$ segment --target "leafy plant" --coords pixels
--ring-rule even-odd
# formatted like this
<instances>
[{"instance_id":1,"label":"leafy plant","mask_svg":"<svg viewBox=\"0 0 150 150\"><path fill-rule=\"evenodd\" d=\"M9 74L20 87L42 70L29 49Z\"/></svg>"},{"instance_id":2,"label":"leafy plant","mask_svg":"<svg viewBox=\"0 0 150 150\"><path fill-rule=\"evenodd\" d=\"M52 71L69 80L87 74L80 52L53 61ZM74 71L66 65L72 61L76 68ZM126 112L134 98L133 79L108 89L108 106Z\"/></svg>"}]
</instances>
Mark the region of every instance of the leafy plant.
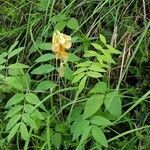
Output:
<instances>
[{"instance_id":1,"label":"leafy plant","mask_svg":"<svg viewBox=\"0 0 150 150\"><path fill-rule=\"evenodd\" d=\"M149 88L149 37L150 34L149 29L150 25L149 18L149 2L144 0L140 1L118 0L114 1L106 0L98 1L84 0L80 2L73 0L62 1L40 0L27 1L23 0L7 1L2 0L0 3L1 7L0 16L0 82L0 149L25 149L41 149L39 150L72 149L80 150L89 149L119 149L123 150L127 149L131 150L136 149L149 149L149 101L148 101L150 93ZM62 33L63 37L70 36L64 40L70 39L68 45L60 40L59 46L55 49L52 41L53 33L58 30ZM55 57L62 43L66 56L60 57Z\"/></svg>"}]
</instances>

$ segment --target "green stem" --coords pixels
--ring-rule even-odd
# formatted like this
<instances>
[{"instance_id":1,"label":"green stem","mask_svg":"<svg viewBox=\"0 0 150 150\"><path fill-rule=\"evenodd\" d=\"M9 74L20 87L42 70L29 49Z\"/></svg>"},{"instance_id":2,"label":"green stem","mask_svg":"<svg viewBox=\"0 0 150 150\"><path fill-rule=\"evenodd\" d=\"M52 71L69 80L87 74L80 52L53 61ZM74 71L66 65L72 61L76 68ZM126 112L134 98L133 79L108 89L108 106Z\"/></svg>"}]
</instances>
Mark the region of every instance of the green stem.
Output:
<instances>
[{"instance_id":1,"label":"green stem","mask_svg":"<svg viewBox=\"0 0 150 150\"><path fill-rule=\"evenodd\" d=\"M128 63L127 64L126 68L122 74L122 76L120 76L118 84L116 88L116 89L118 92L121 82L129 68L130 65L135 56L135 55L139 49L140 46L148 30L150 26L150 20L147 26L146 25L144 32L142 33L140 38L134 51Z\"/></svg>"},{"instance_id":2,"label":"green stem","mask_svg":"<svg viewBox=\"0 0 150 150\"><path fill-rule=\"evenodd\" d=\"M59 93L62 92L66 91L75 90L77 88L75 87L71 87L63 89L62 89L55 92L49 95L40 102L41 103L36 104L30 113L31 115L33 111L37 108L43 103L47 100L54 95Z\"/></svg>"},{"instance_id":3,"label":"green stem","mask_svg":"<svg viewBox=\"0 0 150 150\"><path fill-rule=\"evenodd\" d=\"M150 94L150 89L148 92L144 94L141 98L134 103L128 110L117 119L114 123L120 120L121 119L128 113L133 109L140 103L147 98Z\"/></svg>"},{"instance_id":4,"label":"green stem","mask_svg":"<svg viewBox=\"0 0 150 150\"><path fill-rule=\"evenodd\" d=\"M116 136L108 140L108 142L111 142L121 137L134 132L138 131L143 129L150 128L150 124L149 126L146 126L134 129L127 131Z\"/></svg>"},{"instance_id":5,"label":"green stem","mask_svg":"<svg viewBox=\"0 0 150 150\"><path fill-rule=\"evenodd\" d=\"M69 115L69 121L70 123L70 118L75 104L78 98L79 94L78 90L75 97L75 100L74 98L73 103L70 110Z\"/></svg>"}]
</instances>

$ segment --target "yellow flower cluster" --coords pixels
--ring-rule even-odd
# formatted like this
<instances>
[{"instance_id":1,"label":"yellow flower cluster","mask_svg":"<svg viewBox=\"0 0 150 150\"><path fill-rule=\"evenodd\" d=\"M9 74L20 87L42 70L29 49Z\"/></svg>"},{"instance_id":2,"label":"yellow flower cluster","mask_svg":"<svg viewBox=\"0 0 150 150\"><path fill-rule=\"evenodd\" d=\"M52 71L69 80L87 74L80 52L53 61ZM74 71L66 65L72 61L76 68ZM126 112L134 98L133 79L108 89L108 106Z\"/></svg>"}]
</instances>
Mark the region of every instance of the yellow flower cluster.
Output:
<instances>
[{"instance_id":1,"label":"yellow flower cluster","mask_svg":"<svg viewBox=\"0 0 150 150\"><path fill-rule=\"evenodd\" d=\"M56 55L56 59L64 59L62 60L67 61L68 55L68 54L65 50L65 49L69 49L71 46L71 37L62 33L59 32L59 31L55 31L57 32L54 32L52 40L52 49L55 53Z\"/></svg>"}]
</instances>

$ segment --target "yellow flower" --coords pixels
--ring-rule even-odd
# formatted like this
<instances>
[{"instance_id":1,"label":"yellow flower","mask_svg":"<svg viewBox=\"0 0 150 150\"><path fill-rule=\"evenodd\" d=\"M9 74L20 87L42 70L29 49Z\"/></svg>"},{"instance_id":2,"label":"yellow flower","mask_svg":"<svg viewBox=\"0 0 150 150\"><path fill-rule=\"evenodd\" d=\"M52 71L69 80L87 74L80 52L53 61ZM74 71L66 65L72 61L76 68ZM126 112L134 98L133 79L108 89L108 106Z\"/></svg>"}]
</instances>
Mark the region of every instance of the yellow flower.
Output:
<instances>
[{"instance_id":1,"label":"yellow flower","mask_svg":"<svg viewBox=\"0 0 150 150\"><path fill-rule=\"evenodd\" d=\"M71 37L62 33L58 32L60 31L55 31L57 32L54 32L52 40L52 49L56 54L56 59L62 59L66 61L67 61L68 55L68 54L65 50L65 49L69 49L71 46Z\"/></svg>"}]
</instances>

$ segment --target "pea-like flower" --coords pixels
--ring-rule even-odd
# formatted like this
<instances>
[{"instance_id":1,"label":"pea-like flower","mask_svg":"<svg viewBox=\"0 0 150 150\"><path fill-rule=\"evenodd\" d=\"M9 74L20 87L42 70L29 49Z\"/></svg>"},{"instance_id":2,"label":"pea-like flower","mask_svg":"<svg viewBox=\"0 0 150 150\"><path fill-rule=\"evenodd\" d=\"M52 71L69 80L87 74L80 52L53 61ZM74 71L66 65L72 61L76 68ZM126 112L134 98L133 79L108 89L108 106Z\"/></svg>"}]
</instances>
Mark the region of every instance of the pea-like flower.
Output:
<instances>
[{"instance_id":1,"label":"pea-like flower","mask_svg":"<svg viewBox=\"0 0 150 150\"><path fill-rule=\"evenodd\" d=\"M71 37L62 33L58 32L60 31L55 31L57 32L54 32L52 40L52 49L56 54L56 59L64 59L62 60L67 61L68 55L68 54L65 50L65 49L69 49L71 46Z\"/></svg>"}]
</instances>

